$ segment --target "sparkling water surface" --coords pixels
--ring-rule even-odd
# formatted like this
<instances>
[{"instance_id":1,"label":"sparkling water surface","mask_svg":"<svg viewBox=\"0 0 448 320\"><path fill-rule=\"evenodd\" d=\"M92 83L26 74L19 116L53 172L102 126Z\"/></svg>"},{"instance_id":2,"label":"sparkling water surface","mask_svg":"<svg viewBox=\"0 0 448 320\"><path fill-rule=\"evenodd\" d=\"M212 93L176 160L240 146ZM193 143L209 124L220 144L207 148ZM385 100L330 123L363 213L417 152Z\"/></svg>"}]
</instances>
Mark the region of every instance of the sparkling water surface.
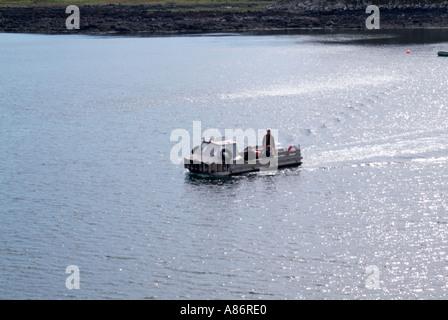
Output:
<instances>
[{"instance_id":1,"label":"sparkling water surface","mask_svg":"<svg viewBox=\"0 0 448 320\"><path fill-rule=\"evenodd\" d=\"M437 50L448 50L448 32L435 30L402 32L314 33L254 35L233 34L161 37L97 37L93 36L0 34L0 298L7 299L446 299L448 287L448 71L448 58L437 57ZM300 144L304 160L302 167L282 170L270 176L256 174L220 179L189 175L180 164L173 163L169 155L176 142L169 139L174 129L182 128L193 134L193 121L200 121L201 129L278 129L281 144ZM66 288L66 266L79 266L80 290Z\"/></svg>"}]
</instances>

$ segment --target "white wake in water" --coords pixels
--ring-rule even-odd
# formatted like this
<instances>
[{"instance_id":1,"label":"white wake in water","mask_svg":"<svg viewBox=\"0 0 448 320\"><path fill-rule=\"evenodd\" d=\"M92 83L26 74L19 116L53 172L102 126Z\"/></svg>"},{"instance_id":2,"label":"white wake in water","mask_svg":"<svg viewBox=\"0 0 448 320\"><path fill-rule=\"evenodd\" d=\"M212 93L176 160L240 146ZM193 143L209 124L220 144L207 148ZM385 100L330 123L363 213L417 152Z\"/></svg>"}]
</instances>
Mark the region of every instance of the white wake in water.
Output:
<instances>
[{"instance_id":1,"label":"white wake in water","mask_svg":"<svg viewBox=\"0 0 448 320\"><path fill-rule=\"evenodd\" d=\"M340 166L358 164L375 163L379 162L384 163L410 161L421 161L444 162L448 161L448 134L439 134L436 136L417 137L404 139L402 137L388 140L387 142L381 142L367 143L364 145L348 146L338 149L319 151L314 154L311 149L304 162L306 166L315 167Z\"/></svg>"},{"instance_id":2,"label":"white wake in water","mask_svg":"<svg viewBox=\"0 0 448 320\"><path fill-rule=\"evenodd\" d=\"M385 84L401 80L396 76L374 75L362 78L354 77L345 77L337 79L333 79L329 78L324 81L299 83L294 85L290 84L284 85L276 85L261 89L247 89L231 93L223 93L218 95L218 98L224 100L249 99L254 99L270 97L282 97L295 96L322 92L335 91L346 90L355 87L362 87L367 86L371 87L382 86Z\"/></svg>"}]
</instances>

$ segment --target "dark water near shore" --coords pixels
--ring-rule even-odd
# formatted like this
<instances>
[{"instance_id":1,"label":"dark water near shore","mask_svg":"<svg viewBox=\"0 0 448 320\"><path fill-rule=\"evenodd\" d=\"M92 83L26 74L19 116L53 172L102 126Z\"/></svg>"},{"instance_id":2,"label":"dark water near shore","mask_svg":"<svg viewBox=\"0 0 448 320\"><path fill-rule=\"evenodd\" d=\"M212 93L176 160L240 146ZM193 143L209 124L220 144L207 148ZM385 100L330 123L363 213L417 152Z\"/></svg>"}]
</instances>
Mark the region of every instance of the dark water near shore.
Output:
<instances>
[{"instance_id":1,"label":"dark water near shore","mask_svg":"<svg viewBox=\"0 0 448 320\"><path fill-rule=\"evenodd\" d=\"M446 299L448 287L448 71L448 58L437 57L437 50L448 50L448 33L438 30L401 34L395 32L267 35L213 35L188 37L109 37L0 34L0 299L437 299ZM272 176L251 175L227 179L209 179L187 175L182 166L170 162L171 132L178 128L193 131L193 121L201 121L201 128L278 129L282 144L300 143L305 163L300 168L283 170ZM67 290L65 268L71 264L80 267L80 290ZM379 271L379 289L368 286L370 265Z\"/></svg>"}]
</instances>

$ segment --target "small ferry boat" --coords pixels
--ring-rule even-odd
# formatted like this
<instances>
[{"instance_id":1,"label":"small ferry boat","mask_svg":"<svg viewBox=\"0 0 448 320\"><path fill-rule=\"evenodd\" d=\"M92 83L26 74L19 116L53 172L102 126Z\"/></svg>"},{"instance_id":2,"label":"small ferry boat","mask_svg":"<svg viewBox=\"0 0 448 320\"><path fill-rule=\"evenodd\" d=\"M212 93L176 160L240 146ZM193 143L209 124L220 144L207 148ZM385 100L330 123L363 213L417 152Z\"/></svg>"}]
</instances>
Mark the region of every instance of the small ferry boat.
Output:
<instances>
[{"instance_id":1,"label":"small ferry boat","mask_svg":"<svg viewBox=\"0 0 448 320\"><path fill-rule=\"evenodd\" d=\"M438 56L447 56L448 58L448 51L438 51Z\"/></svg>"},{"instance_id":2,"label":"small ferry boat","mask_svg":"<svg viewBox=\"0 0 448 320\"><path fill-rule=\"evenodd\" d=\"M219 176L228 176L261 171L271 172L279 168L298 166L302 164L302 159L300 146L292 145L287 148L277 146L272 154L260 146L246 147L243 152L238 152L236 141L223 139L217 141L211 140L207 141L203 140L200 146L193 148L190 156L184 158L184 167L193 173L207 174Z\"/></svg>"}]
</instances>

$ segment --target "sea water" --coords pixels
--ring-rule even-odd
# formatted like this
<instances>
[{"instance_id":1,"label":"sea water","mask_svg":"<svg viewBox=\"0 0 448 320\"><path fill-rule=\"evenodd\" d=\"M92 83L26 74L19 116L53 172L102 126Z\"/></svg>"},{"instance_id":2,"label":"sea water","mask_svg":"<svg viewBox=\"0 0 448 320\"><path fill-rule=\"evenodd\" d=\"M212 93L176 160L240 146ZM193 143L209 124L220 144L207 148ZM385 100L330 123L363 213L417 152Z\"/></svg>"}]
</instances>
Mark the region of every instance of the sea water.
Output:
<instances>
[{"instance_id":1,"label":"sea water","mask_svg":"<svg viewBox=\"0 0 448 320\"><path fill-rule=\"evenodd\" d=\"M448 50L448 32L435 30L403 32L374 30L363 32L339 33L312 32L292 34L232 34L156 37L103 37L97 36L0 34L0 297L4 299L447 299L448 283L448 58L437 57L437 50ZM174 144L170 133L179 128L192 133L195 120L205 129L276 129L281 145L300 144L303 158L302 167L279 170L275 175L252 175L222 179L191 175L169 157Z\"/></svg>"}]
</instances>

